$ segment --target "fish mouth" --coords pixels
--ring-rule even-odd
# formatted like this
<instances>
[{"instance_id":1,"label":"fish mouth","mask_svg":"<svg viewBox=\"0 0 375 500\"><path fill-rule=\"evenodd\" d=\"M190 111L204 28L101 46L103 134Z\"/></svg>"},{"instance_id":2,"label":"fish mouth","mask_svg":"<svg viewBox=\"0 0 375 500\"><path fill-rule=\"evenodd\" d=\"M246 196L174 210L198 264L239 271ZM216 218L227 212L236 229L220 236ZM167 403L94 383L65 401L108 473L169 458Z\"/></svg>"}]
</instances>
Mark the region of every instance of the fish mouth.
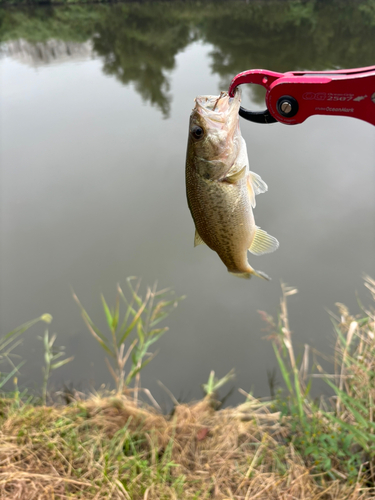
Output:
<instances>
[{"instance_id":1,"label":"fish mouth","mask_svg":"<svg viewBox=\"0 0 375 500\"><path fill-rule=\"evenodd\" d=\"M229 96L228 92L221 92L219 96L204 95L196 97L194 110L205 119L209 120L212 122L227 123L230 116L234 116L238 115L241 99L241 92L238 87L233 98Z\"/></svg>"}]
</instances>

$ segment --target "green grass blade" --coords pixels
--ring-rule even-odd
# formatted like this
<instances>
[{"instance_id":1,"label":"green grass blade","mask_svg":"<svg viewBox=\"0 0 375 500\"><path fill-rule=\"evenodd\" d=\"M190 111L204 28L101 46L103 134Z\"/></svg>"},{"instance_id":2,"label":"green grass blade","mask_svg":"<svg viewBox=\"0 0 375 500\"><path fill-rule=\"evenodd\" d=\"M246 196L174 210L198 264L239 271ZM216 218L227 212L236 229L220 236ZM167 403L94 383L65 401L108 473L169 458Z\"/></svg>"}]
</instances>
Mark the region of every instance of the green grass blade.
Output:
<instances>
[{"instance_id":1,"label":"green grass blade","mask_svg":"<svg viewBox=\"0 0 375 500\"><path fill-rule=\"evenodd\" d=\"M144 342L145 337L145 333L143 328L143 324L142 321L139 321L137 325L137 334L139 338L139 339L141 346Z\"/></svg>"},{"instance_id":2,"label":"green grass blade","mask_svg":"<svg viewBox=\"0 0 375 500\"><path fill-rule=\"evenodd\" d=\"M57 353L53 355L52 354L51 361L54 361L58 359L64 355L65 355L65 353L61 351Z\"/></svg>"},{"instance_id":3,"label":"green grass blade","mask_svg":"<svg viewBox=\"0 0 375 500\"><path fill-rule=\"evenodd\" d=\"M330 381L326 380L327 384L333 389L341 400L345 405L348 411L352 413L358 423L359 423L365 428L371 427L375 429L375 423L370 421L369 414L369 410L363 405L358 401L341 390ZM366 419L358 410L362 411L365 415L369 415ZM371 437L375 439L375 435Z\"/></svg>"},{"instance_id":4,"label":"green grass blade","mask_svg":"<svg viewBox=\"0 0 375 500\"><path fill-rule=\"evenodd\" d=\"M121 335L120 339L119 340L119 344L122 344L126 339L129 335L133 329L137 325L146 306L146 302L144 302L136 313L132 321L129 326L125 328L125 330Z\"/></svg>"},{"instance_id":5,"label":"green grass blade","mask_svg":"<svg viewBox=\"0 0 375 500\"><path fill-rule=\"evenodd\" d=\"M309 394L311 389L312 382L312 379L310 378L308 382L305 390L304 395L305 399Z\"/></svg>"},{"instance_id":6,"label":"green grass blade","mask_svg":"<svg viewBox=\"0 0 375 500\"><path fill-rule=\"evenodd\" d=\"M49 335L48 328L45 332L43 339L44 347L45 352L49 352L50 348L49 341Z\"/></svg>"},{"instance_id":7,"label":"green grass blade","mask_svg":"<svg viewBox=\"0 0 375 500\"><path fill-rule=\"evenodd\" d=\"M24 360L18 365L8 374L0 381L0 388L2 388L8 381L11 377L15 375L20 367L24 365L26 361Z\"/></svg>"},{"instance_id":8,"label":"green grass blade","mask_svg":"<svg viewBox=\"0 0 375 500\"><path fill-rule=\"evenodd\" d=\"M70 357L70 358L65 359L51 365L51 370L57 369L58 368L70 362L74 359L74 357Z\"/></svg>"},{"instance_id":9,"label":"green grass blade","mask_svg":"<svg viewBox=\"0 0 375 500\"><path fill-rule=\"evenodd\" d=\"M107 339L94 324L85 309L84 309L77 296L73 292L73 297L76 302L80 308L82 317L86 324L90 332L102 347L110 356L114 357L114 354L110 348L107 343Z\"/></svg>"},{"instance_id":10,"label":"green grass blade","mask_svg":"<svg viewBox=\"0 0 375 500\"><path fill-rule=\"evenodd\" d=\"M107 304L103 295L104 294L101 294L101 298L103 307L107 321L108 326L111 331L112 331L113 325L113 317L109 308Z\"/></svg>"},{"instance_id":11,"label":"green grass blade","mask_svg":"<svg viewBox=\"0 0 375 500\"><path fill-rule=\"evenodd\" d=\"M293 390L291 381L289 375L288 371L278 351L277 347L274 342L273 347L279 366L284 380L290 393L293 394Z\"/></svg>"},{"instance_id":12,"label":"green grass blade","mask_svg":"<svg viewBox=\"0 0 375 500\"><path fill-rule=\"evenodd\" d=\"M138 305L139 307L142 305L143 301L142 299L137 293L132 286L131 281L137 278L133 277L130 277L126 279L128 286L132 294L132 296L134 300Z\"/></svg>"},{"instance_id":13,"label":"green grass blade","mask_svg":"<svg viewBox=\"0 0 375 500\"><path fill-rule=\"evenodd\" d=\"M120 309L119 295L117 293L116 300L116 304L113 316L112 327L113 331L116 331L118 326Z\"/></svg>"},{"instance_id":14,"label":"green grass blade","mask_svg":"<svg viewBox=\"0 0 375 500\"><path fill-rule=\"evenodd\" d=\"M155 326L169 315L169 312L163 312L158 315L157 318L150 322L150 327L153 328Z\"/></svg>"},{"instance_id":15,"label":"green grass blade","mask_svg":"<svg viewBox=\"0 0 375 500\"><path fill-rule=\"evenodd\" d=\"M155 355L155 354L151 356L137 367L131 370L128 376L125 381L125 385L128 385L133 378L152 360Z\"/></svg>"},{"instance_id":16,"label":"green grass blade","mask_svg":"<svg viewBox=\"0 0 375 500\"><path fill-rule=\"evenodd\" d=\"M342 344L346 349L347 346L347 341L341 331L338 327L336 322L333 319L332 321L333 325L336 333L340 340Z\"/></svg>"},{"instance_id":17,"label":"green grass blade","mask_svg":"<svg viewBox=\"0 0 375 500\"><path fill-rule=\"evenodd\" d=\"M212 370L209 375L209 377L207 383L202 385L204 391L207 395L211 395L214 391L215 379L215 372Z\"/></svg>"},{"instance_id":18,"label":"green grass blade","mask_svg":"<svg viewBox=\"0 0 375 500\"><path fill-rule=\"evenodd\" d=\"M33 320L27 322L21 325L5 335L4 335L3 339L6 340L12 337L14 337L13 338L22 334L23 333L32 326L40 321L51 322L47 320L47 317L52 319L52 316L45 314L47 315L42 315L42 316Z\"/></svg>"},{"instance_id":19,"label":"green grass blade","mask_svg":"<svg viewBox=\"0 0 375 500\"><path fill-rule=\"evenodd\" d=\"M51 323L53 317L49 314L44 314L41 316L33 320L27 322L16 328L5 335L0 339L0 353L13 341L31 327L40 321L44 321L46 323Z\"/></svg>"},{"instance_id":20,"label":"green grass blade","mask_svg":"<svg viewBox=\"0 0 375 500\"><path fill-rule=\"evenodd\" d=\"M354 426L327 412L323 412L325 416L336 423L341 427L353 434L357 441L363 448L367 452L369 448L368 443L368 435L359 430Z\"/></svg>"},{"instance_id":21,"label":"green grass blade","mask_svg":"<svg viewBox=\"0 0 375 500\"><path fill-rule=\"evenodd\" d=\"M299 411L299 415L302 420L304 414L303 409L303 399L302 397L300 384L297 369L294 370L294 375L295 391L297 398L297 402Z\"/></svg>"},{"instance_id":22,"label":"green grass blade","mask_svg":"<svg viewBox=\"0 0 375 500\"><path fill-rule=\"evenodd\" d=\"M124 294L120 286L118 284L118 288L117 288L119 295L123 300L127 308L124 319L122 324L121 331L124 329L133 310L133 315L137 314L136 313L135 309L133 307L133 300L129 303Z\"/></svg>"}]
</instances>

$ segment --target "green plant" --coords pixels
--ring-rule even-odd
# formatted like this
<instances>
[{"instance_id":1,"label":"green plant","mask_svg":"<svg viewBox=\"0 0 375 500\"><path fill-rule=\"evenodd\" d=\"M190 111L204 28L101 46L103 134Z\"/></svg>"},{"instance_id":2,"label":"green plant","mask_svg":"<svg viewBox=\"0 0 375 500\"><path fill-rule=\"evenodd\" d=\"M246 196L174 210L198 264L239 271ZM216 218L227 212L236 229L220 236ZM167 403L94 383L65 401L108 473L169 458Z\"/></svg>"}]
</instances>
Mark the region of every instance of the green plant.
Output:
<instances>
[{"instance_id":1,"label":"green plant","mask_svg":"<svg viewBox=\"0 0 375 500\"><path fill-rule=\"evenodd\" d=\"M271 337L276 357L287 391L286 396L283 391L278 391L275 406L281 410L281 416L288 419L290 431L288 439L302 456L307 464L314 472L327 474L331 479L344 478L350 483L357 482L359 477L371 484L375 484L375 422L374 417L375 383L375 311L362 308L366 316L352 317L345 306L338 304L340 315L333 320L337 341L333 362L335 369L335 374L325 373L318 362L316 365L320 373L308 375L309 357L309 347L305 345L305 350L299 368L294 352L288 317L287 298L298 291L282 284L281 308L277 324L270 315L260 312L272 331ZM311 380L315 376L323 378L335 395L328 400L321 398L319 404L310 397ZM375 281L366 276L365 283L375 301Z\"/></svg>"},{"instance_id":2,"label":"green plant","mask_svg":"<svg viewBox=\"0 0 375 500\"><path fill-rule=\"evenodd\" d=\"M33 320L27 322L21 325L10 332L0 337L0 363L4 361L8 361L12 368L9 373L4 373L0 372L0 389L17 373L19 369L26 361L21 361L17 366L12 362L12 357L18 357L12 352L23 341L19 337L28 329L40 321L47 323L51 323L53 317L49 314L44 314Z\"/></svg>"},{"instance_id":3,"label":"green plant","mask_svg":"<svg viewBox=\"0 0 375 500\"><path fill-rule=\"evenodd\" d=\"M203 390L207 398L211 400L215 400L216 398L218 389L231 380L235 378L234 368L230 372L220 379L216 379L214 370L211 371L207 383L202 385Z\"/></svg>"},{"instance_id":4,"label":"green plant","mask_svg":"<svg viewBox=\"0 0 375 500\"><path fill-rule=\"evenodd\" d=\"M292 334L289 324L287 301L288 297L298 293L297 289L281 283L282 295L280 302L280 311L277 324L274 321L272 317L261 311L262 318L268 323L272 331L271 339L276 358L283 378L288 391L288 399L290 410L302 420L306 417L306 411L305 402L311 387L311 377L306 384L308 368L309 347L305 345L305 352L300 367L298 368L292 340Z\"/></svg>"},{"instance_id":5,"label":"green plant","mask_svg":"<svg viewBox=\"0 0 375 500\"><path fill-rule=\"evenodd\" d=\"M134 489L133 483L137 482L142 485L141 494L144 495L147 490L147 485L153 482L165 487L171 486L177 493L182 494L185 480L185 476L181 474L175 476L175 469L180 467L172 458L174 439L173 433L167 443L165 448L161 453L155 448L151 437L141 433L130 433L127 429L125 433L119 432L114 438L118 443L120 438L120 444L122 444L122 454L127 457L126 464L123 468L124 473L123 485L129 493ZM124 434L124 438L120 437Z\"/></svg>"},{"instance_id":6,"label":"green plant","mask_svg":"<svg viewBox=\"0 0 375 500\"><path fill-rule=\"evenodd\" d=\"M140 371L149 363L156 353L147 352L151 346L169 329L167 327L155 328L159 323L169 315L171 311L183 297L174 298L172 289L157 290L157 284L152 287L147 287L145 297L140 296L140 280L137 280L134 287L132 283L136 278L130 276L127 280L130 293L129 300L125 295L118 284L117 289L117 294L114 307L110 308L103 295L101 296L103 308L110 334L109 336L101 332L93 322L75 294L73 296L80 308L84 321L92 335L111 359L105 358L108 368L115 382L117 395L129 389L129 384L135 379L134 391L136 400L138 395ZM124 303L126 309L122 321L120 321L121 311L120 303ZM129 359L131 363L126 374L125 367Z\"/></svg>"},{"instance_id":7,"label":"green plant","mask_svg":"<svg viewBox=\"0 0 375 500\"><path fill-rule=\"evenodd\" d=\"M61 346L53 346L56 339L56 333L50 339L48 330L46 330L43 338L39 337L43 341L44 345L44 353L45 365L43 368L43 375L42 400L44 405L46 405L47 399L47 390L48 382L51 371L55 370L60 367L68 363L74 359L74 357L67 358L59 361L56 361L66 354L64 351L65 347Z\"/></svg>"},{"instance_id":8,"label":"green plant","mask_svg":"<svg viewBox=\"0 0 375 500\"><path fill-rule=\"evenodd\" d=\"M375 485L375 337L375 310L366 308L360 304L362 310L365 315L352 316L347 308L341 304L337 304L340 316L332 319L337 337L334 362L335 370L334 377L326 377L325 381L334 392L335 405L333 411L325 412L326 417L330 420L334 429L340 429L340 433L347 436L347 440L351 440L349 467L349 473L354 476L360 472L363 457L367 457L366 466L368 480ZM365 286L371 293L373 301L375 301L375 280L366 275L365 280ZM357 453L352 453L354 448Z\"/></svg>"}]
</instances>

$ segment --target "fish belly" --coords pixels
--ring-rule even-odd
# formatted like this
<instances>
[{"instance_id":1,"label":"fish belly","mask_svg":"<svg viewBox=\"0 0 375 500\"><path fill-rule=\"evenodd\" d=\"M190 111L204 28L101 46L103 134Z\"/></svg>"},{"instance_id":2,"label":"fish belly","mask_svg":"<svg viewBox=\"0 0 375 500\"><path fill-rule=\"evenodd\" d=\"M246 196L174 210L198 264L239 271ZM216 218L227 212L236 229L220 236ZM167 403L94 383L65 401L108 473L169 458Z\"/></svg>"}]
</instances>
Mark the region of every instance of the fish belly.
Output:
<instances>
[{"instance_id":1,"label":"fish belly","mask_svg":"<svg viewBox=\"0 0 375 500\"><path fill-rule=\"evenodd\" d=\"M245 273L252 269L247 260L247 251L250 246L255 233L255 224L246 184L246 180L235 185L224 181L214 181L206 180L195 174L191 173L187 177L187 192L188 202L197 231L204 242L217 253L230 272L235 273Z\"/></svg>"}]
</instances>

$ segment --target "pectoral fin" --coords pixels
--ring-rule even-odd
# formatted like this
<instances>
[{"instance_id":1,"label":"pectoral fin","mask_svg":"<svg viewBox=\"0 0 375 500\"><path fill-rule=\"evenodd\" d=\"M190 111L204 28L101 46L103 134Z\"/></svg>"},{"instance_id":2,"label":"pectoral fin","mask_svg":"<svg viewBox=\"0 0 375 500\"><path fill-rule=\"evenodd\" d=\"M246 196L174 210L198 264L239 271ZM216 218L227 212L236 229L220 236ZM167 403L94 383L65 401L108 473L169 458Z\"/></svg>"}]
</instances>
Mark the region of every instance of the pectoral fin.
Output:
<instances>
[{"instance_id":1,"label":"pectoral fin","mask_svg":"<svg viewBox=\"0 0 375 500\"><path fill-rule=\"evenodd\" d=\"M194 247L199 246L197 245L205 244L203 240L200 236L197 230L195 230Z\"/></svg>"},{"instance_id":2,"label":"pectoral fin","mask_svg":"<svg viewBox=\"0 0 375 500\"><path fill-rule=\"evenodd\" d=\"M267 233L258 227L256 229L255 235L249 250L252 254L256 255L260 255L273 252L279 247L279 243L277 239Z\"/></svg>"},{"instance_id":3,"label":"pectoral fin","mask_svg":"<svg viewBox=\"0 0 375 500\"><path fill-rule=\"evenodd\" d=\"M255 196L262 193L267 192L268 188L267 184L263 181L259 175L255 173L250 171L247 178L248 188L250 199L251 204L253 208L256 206Z\"/></svg>"},{"instance_id":4,"label":"pectoral fin","mask_svg":"<svg viewBox=\"0 0 375 500\"><path fill-rule=\"evenodd\" d=\"M238 171L232 174L229 173L225 178L224 181L227 182L231 184L235 184L236 182L244 177L246 173L247 166L246 165Z\"/></svg>"}]
</instances>

